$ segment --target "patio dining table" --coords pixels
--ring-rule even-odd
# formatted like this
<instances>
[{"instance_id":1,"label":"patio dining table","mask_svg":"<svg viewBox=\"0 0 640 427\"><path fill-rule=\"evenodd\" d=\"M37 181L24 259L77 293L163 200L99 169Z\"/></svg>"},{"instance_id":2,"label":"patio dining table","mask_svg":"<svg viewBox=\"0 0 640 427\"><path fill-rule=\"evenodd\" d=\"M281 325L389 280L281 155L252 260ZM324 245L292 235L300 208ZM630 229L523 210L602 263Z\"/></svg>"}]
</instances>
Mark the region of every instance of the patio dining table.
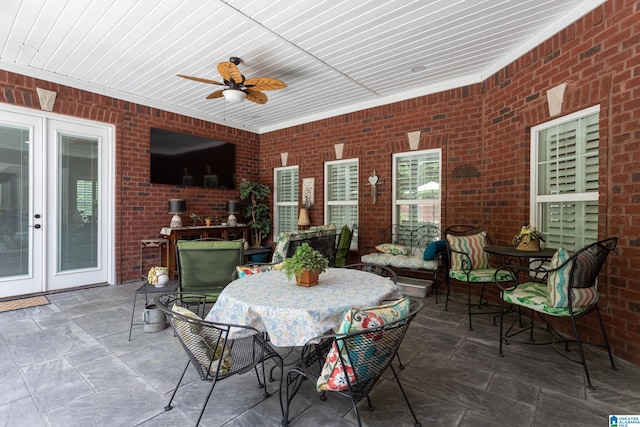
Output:
<instances>
[{"instance_id":1,"label":"patio dining table","mask_svg":"<svg viewBox=\"0 0 640 427\"><path fill-rule=\"evenodd\" d=\"M352 269L330 268L320 276L319 284L311 287L297 286L293 277L290 281L284 272L276 270L245 276L234 281L227 285L208 314L205 320L250 326L267 333L272 344L278 347L288 347L303 346L307 341L332 329L336 330L342 321L345 314L351 307L367 307L379 305L384 300L400 298L402 296L396 285L390 279L366 272ZM238 338L239 330L232 329L229 338Z\"/></svg>"}]
</instances>

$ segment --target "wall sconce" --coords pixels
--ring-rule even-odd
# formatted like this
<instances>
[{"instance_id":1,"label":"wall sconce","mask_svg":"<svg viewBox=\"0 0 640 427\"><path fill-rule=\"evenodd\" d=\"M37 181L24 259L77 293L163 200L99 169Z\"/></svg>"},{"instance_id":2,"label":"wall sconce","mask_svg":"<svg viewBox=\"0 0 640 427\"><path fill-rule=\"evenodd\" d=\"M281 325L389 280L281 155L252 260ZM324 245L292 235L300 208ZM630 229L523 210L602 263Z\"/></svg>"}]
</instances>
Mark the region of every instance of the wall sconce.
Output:
<instances>
[{"instance_id":1,"label":"wall sconce","mask_svg":"<svg viewBox=\"0 0 640 427\"><path fill-rule=\"evenodd\" d=\"M180 215L186 213L187 209L186 200L180 199L170 199L168 205L168 209L169 213L173 215L170 222L170 228L182 228L183 224Z\"/></svg>"}]
</instances>

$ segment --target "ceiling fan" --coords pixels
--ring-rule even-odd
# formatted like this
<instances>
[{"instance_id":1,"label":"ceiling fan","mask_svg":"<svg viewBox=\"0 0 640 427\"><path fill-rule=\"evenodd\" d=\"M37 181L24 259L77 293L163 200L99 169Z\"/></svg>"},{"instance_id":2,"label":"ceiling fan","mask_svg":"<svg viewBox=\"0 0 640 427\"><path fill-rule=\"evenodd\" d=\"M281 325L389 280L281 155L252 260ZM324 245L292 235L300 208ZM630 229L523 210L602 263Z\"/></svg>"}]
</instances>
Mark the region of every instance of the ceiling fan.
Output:
<instances>
[{"instance_id":1,"label":"ceiling fan","mask_svg":"<svg viewBox=\"0 0 640 427\"><path fill-rule=\"evenodd\" d=\"M178 74L177 76L194 81L223 86L227 87L213 92L205 98L209 99L224 97L228 102L237 103L241 102L245 99L258 104L265 104L269 98L261 91L282 89L288 87L285 83L277 79L266 77L262 77L246 79L240 72L237 66L242 62L240 58L235 57L231 57L228 62L220 62L217 67L219 73L223 79L223 83L208 79Z\"/></svg>"}]
</instances>

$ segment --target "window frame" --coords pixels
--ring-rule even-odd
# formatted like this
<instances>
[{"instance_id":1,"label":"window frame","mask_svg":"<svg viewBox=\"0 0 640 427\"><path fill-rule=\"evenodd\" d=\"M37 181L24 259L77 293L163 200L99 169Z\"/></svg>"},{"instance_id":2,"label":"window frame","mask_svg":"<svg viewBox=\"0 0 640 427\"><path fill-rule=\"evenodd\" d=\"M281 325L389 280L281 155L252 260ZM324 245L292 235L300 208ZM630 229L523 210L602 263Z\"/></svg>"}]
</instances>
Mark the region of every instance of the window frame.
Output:
<instances>
[{"instance_id":1,"label":"window frame","mask_svg":"<svg viewBox=\"0 0 640 427\"><path fill-rule=\"evenodd\" d=\"M273 170L274 193L273 196L273 239L275 242L280 232L285 231L292 231L297 230L298 207L300 178L298 165L294 165L292 166L286 166L275 168ZM287 170L292 170L295 169L298 173L298 178L295 184L295 200L284 202L278 202L280 188L278 180L278 173ZM296 212L294 216L296 220L296 224L294 230L281 230L282 227L278 220L279 216L279 210L281 206L295 206Z\"/></svg>"},{"instance_id":2,"label":"window frame","mask_svg":"<svg viewBox=\"0 0 640 427\"><path fill-rule=\"evenodd\" d=\"M356 216L355 223L346 223L335 224L338 229L341 229L343 225L346 225L353 230L353 234L351 244L351 250L357 250L357 226L359 219L359 195L360 197L359 187L360 183L359 176L360 171L358 158L350 158L331 161L326 161L324 164L324 224L329 224L331 221L330 208L333 206L355 206L356 212ZM355 180L356 200L330 200L329 187L329 183L330 175L329 171L330 167L343 164L348 169L351 164L355 164L356 169L355 174Z\"/></svg>"},{"instance_id":3,"label":"window frame","mask_svg":"<svg viewBox=\"0 0 640 427\"><path fill-rule=\"evenodd\" d=\"M439 206L438 220L433 222L427 223L439 226L440 228L442 221L442 148L430 149L397 153L392 153L392 224L400 224L399 209L399 205L424 205ZM438 168L438 178L439 190L437 199L396 199L398 188L398 159L403 158L433 154L437 154Z\"/></svg>"},{"instance_id":4,"label":"window frame","mask_svg":"<svg viewBox=\"0 0 640 427\"><path fill-rule=\"evenodd\" d=\"M594 114L598 114L598 122L600 118L600 105L595 105L532 127L531 129L530 158L530 224L537 227L544 233L548 232L543 223L543 209L545 204L550 203L583 202L599 202L600 184L597 190L579 192L539 195L540 162L539 158L540 142L540 135L543 131L588 117ZM579 236L576 232L574 246L566 242L561 233L560 237L560 244L570 250L576 250L594 241L596 241L583 234ZM586 220L581 223L582 230L586 229ZM600 136L598 136L598 150L600 146ZM599 167L598 169L598 182L600 178ZM598 152L598 164L600 160ZM600 219L598 214L598 224Z\"/></svg>"}]
</instances>

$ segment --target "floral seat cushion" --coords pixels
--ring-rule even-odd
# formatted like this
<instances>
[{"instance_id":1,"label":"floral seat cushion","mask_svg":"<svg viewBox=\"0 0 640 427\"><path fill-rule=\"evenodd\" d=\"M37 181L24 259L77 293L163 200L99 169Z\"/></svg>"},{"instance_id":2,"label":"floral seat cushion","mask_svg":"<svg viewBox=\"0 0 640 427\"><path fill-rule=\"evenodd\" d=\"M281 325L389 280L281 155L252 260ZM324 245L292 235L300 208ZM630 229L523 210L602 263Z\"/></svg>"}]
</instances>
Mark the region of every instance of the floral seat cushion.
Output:
<instances>
[{"instance_id":1,"label":"floral seat cushion","mask_svg":"<svg viewBox=\"0 0 640 427\"><path fill-rule=\"evenodd\" d=\"M526 307L535 311L555 316L571 316L569 307L553 307L548 296L547 284L534 282L525 282L514 289L504 291L503 296L504 301ZM597 302L598 294L595 286L590 288L573 288L575 299L584 302L591 301L591 303ZM574 307L574 314L578 314L589 309L589 303L578 307Z\"/></svg>"},{"instance_id":2,"label":"floral seat cushion","mask_svg":"<svg viewBox=\"0 0 640 427\"><path fill-rule=\"evenodd\" d=\"M481 269L470 270L468 273L462 270L450 270L449 275L450 277L463 282L480 283L495 282L493 281L501 282L512 281L512 276L508 271L489 268Z\"/></svg>"},{"instance_id":3,"label":"floral seat cushion","mask_svg":"<svg viewBox=\"0 0 640 427\"><path fill-rule=\"evenodd\" d=\"M363 255L360 260L364 263L372 264L382 266L390 266L398 268L417 269L423 269L435 271L438 267L438 260L424 260L422 255L394 255L387 253L381 253L379 252Z\"/></svg>"},{"instance_id":4,"label":"floral seat cushion","mask_svg":"<svg viewBox=\"0 0 640 427\"><path fill-rule=\"evenodd\" d=\"M347 381L353 385L357 380L364 381L371 379L374 373L366 372L367 363L359 364L351 362L357 360L358 356L356 351L348 352L340 342L334 342L329 352L316 385L317 391L338 391L348 389ZM367 308L354 308L347 312L336 334L343 334L381 326L395 321L407 316L410 310L410 299L405 297L389 304ZM372 350L369 357L377 357L377 363L383 363L388 358L394 356L390 354L381 354ZM382 334L361 334L358 339L376 341L382 338ZM339 353L344 361L344 367L341 362Z\"/></svg>"}]
</instances>

